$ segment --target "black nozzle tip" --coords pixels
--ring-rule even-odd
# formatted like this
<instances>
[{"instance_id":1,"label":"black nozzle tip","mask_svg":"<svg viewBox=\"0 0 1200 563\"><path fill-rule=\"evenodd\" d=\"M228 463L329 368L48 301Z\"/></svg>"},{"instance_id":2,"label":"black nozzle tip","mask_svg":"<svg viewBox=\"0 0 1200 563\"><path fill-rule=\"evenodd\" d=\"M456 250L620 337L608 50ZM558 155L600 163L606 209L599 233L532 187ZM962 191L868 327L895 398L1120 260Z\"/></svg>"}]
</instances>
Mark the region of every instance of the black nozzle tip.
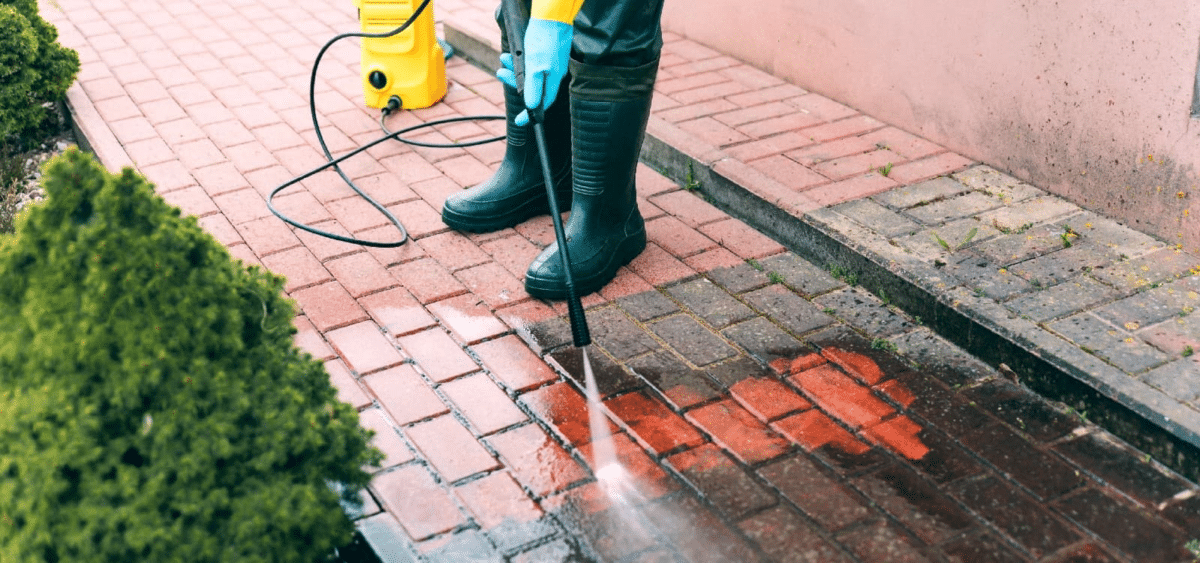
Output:
<instances>
[{"instance_id":1,"label":"black nozzle tip","mask_svg":"<svg viewBox=\"0 0 1200 563\"><path fill-rule=\"evenodd\" d=\"M585 314L581 301L576 295L570 295L567 303L573 341L574 346L581 348L591 343L590 333Z\"/></svg>"}]
</instances>

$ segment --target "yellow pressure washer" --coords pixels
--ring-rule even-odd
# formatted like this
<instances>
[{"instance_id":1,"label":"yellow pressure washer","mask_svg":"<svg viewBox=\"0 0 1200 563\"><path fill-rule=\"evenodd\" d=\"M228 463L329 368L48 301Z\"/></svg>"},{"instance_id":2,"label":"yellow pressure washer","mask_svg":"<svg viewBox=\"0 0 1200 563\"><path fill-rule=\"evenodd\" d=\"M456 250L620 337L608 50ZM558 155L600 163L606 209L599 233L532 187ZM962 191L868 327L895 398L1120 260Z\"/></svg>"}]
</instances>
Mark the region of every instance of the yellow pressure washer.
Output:
<instances>
[{"instance_id":1,"label":"yellow pressure washer","mask_svg":"<svg viewBox=\"0 0 1200 563\"><path fill-rule=\"evenodd\" d=\"M413 19L414 14L418 9L417 0L355 0L362 32L369 35L362 39L361 68L365 105L374 108L385 108L393 97L399 98L402 106L407 109L425 108L433 105L445 95L447 88L444 52L436 38L432 5L427 6ZM411 19L407 29L395 34L387 33L398 28Z\"/></svg>"}]
</instances>

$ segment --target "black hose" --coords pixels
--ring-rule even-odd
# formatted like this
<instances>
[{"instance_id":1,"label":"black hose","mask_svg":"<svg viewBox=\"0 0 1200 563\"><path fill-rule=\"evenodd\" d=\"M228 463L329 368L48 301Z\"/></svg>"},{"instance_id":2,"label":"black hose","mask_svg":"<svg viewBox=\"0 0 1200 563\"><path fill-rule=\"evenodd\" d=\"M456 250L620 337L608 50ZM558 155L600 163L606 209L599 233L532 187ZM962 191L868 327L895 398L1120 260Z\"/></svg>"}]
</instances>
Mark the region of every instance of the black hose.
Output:
<instances>
[{"instance_id":1,"label":"black hose","mask_svg":"<svg viewBox=\"0 0 1200 563\"><path fill-rule=\"evenodd\" d=\"M427 7L431 0L423 0L411 16L398 27L389 32L376 34L357 32L339 34L325 43L314 60L310 76L309 99L310 113L318 142L327 161L323 164L282 184L271 191L266 200L268 209L281 220L297 228L326 238L363 246L386 248L398 247L408 241L408 233L401 223L390 211L359 188L338 165L345 160L385 141L393 139L410 145L437 148L463 148L503 140L504 135L472 142L443 144L427 143L404 139L399 135L423 128L464 121L485 120L503 120L506 116L467 116L441 119L413 126L394 132L387 129L384 120L393 111L392 104L381 113L380 123L385 135L335 159L329 149L322 134L315 105L315 86L319 65L327 50L338 41L349 38L386 38L404 32ZM396 241L374 241L345 236L315 228L288 217L274 206L273 200L281 191L330 167L335 169L348 186L386 217L401 233L400 239Z\"/></svg>"}]
</instances>

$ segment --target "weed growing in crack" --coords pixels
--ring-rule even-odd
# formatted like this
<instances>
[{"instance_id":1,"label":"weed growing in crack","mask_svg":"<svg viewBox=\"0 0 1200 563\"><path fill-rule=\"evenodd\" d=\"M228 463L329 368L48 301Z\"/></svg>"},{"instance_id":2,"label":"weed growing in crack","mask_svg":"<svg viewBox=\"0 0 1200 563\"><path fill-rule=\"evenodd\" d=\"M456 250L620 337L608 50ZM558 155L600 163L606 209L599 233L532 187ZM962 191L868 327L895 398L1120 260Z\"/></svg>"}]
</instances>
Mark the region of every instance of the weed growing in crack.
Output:
<instances>
[{"instance_id":1,"label":"weed growing in crack","mask_svg":"<svg viewBox=\"0 0 1200 563\"><path fill-rule=\"evenodd\" d=\"M883 338L875 338L871 343L871 349L882 350L895 353L899 350L896 344Z\"/></svg>"},{"instance_id":2,"label":"weed growing in crack","mask_svg":"<svg viewBox=\"0 0 1200 563\"><path fill-rule=\"evenodd\" d=\"M971 229L964 238L957 244L952 247L946 240L939 236L937 232L932 232L934 238L942 248L949 252L953 252L962 248L971 242L978 233L978 227Z\"/></svg>"},{"instance_id":3,"label":"weed growing in crack","mask_svg":"<svg viewBox=\"0 0 1200 563\"><path fill-rule=\"evenodd\" d=\"M1073 244L1073 239L1079 236L1069 225L1064 225L1064 232L1059 235L1062 241L1064 248L1070 248Z\"/></svg>"},{"instance_id":4,"label":"weed growing in crack","mask_svg":"<svg viewBox=\"0 0 1200 563\"><path fill-rule=\"evenodd\" d=\"M1029 222L1025 223L1014 229L1001 225L997 219L993 219L993 227L1003 234L1021 234L1033 227L1033 223Z\"/></svg>"},{"instance_id":5,"label":"weed growing in crack","mask_svg":"<svg viewBox=\"0 0 1200 563\"><path fill-rule=\"evenodd\" d=\"M694 192L700 189L701 185L695 174L694 165L690 162L688 166L688 171L683 188L685 191Z\"/></svg>"},{"instance_id":6,"label":"weed growing in crack","mask_svg":"<svg viewBox=\"0 0 1200 563\"><path fill-rule=\"evenodd\" d=\"M838 265L834 265L830 267L830 272L833 277L840 280L849 285L853 286L857 285L857 275L849 271L849 270Z\"/></svg>"}]
</instances>

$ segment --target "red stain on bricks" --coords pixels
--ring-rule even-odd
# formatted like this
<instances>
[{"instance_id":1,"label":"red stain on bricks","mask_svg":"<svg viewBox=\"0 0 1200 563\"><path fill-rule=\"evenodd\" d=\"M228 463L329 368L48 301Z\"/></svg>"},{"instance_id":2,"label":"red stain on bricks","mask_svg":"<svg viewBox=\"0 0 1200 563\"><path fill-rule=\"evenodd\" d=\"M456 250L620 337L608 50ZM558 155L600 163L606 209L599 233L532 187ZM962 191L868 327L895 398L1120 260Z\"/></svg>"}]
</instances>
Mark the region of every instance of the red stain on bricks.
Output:
<instances>
[{"instance_id":1,"label":"red stain on bricks","mask_svg":"<svg viewBox=\"0 0 1200 563\"><path fill-rule=\"evenodd\" d=\"M863 431L864 435L873 442L880 444L911 460L918 460L924 457L930 449L922 443L918 435L922 428L908 417L901 415L888 420Z\"/></svg>"},{"instance_id":2,"label":"red stain on bricks","mask_svg":"<svg viewBox=\"0 0 1200 563\"><path fill-rule=\"evenodd\" d=\"M764 377L752 377L734 384L730 389L732 396L750 412L763 421L770 421L778 419L792 412L811 408L812 404L803 398L777 379Z\"/></svg>"},{"instance_id":3,"label":"red stain on bricks","mask_svg":"<svg viewBox=\"0 0 1200 563\"><path fill-rule=\"evenodd\" d=\"M791 361L788 373L793 374L813 368L825 363L827 361L819 354L814 353L798 357Z\"/></svg>"},{"instance_id":4,"label":"red stain on bricks","mask_svg":"<svg viewBox=\"0 0 1200 563\"><path fill-rule=\"evenodd\" d=\"M731 400L724 400L719 402L689 411L685 416L695 424L713 436L714 441L720 444L744 462L752 464L772 459L787 452L788 446L787 442L772 432L761 422L750 413Z\"/></svg>"},{"instance_id":5,"label":"red stain on bricks","mask_svg":"<svg viewBox=\"0 0 1200 563\"><path fill-rule=\"evenodd\" d=\"M539 418L557 430L567 442L579 446L589 443L591 439L586 401L580 393L564 381L524 394L520 400Z\"/></svg>"},{"instance_id":6,"label":"red stain on bricks","mask_svg":"<svg viewBox=\"0 0 1200 563\"><path fill-rule=\"evenodd\" d=\"M669 400L680 408L686 408L700 403L712 397L711 391L707 389L702 389L685 384L681 384L664 391L664 394Z\"/></svg>"},{"instance_id":7,"label":"red stain on bricks","mask_svg":"<svg viewBox=\"0 0 1200 563\"><path fill-rule=\"evenodd\" d=\"M807 356L798 359L792 364L816 366L796 371L788 380L811 399L821 409L807 411L778 421L771 426L808 450L830 445L852 454L866 452L867 446L852 435L843 425L857 432L868 442L880 445L909 459L916 460L923 458L930 449L920 440L921 427L906 415L896 413L895 409L877 396L866 386L881 380L886 376L873 359L864 355L828 347L822 354L833 363L817 363ZM892 380L879 385L876 389L905 408L915 400L914 394L898 381Z\"/></svg>"},{"instance_id":8,"label":"red stain on bricks","mask_svg":"<svg viewBox=\"0 0 1200 563\"><path fill-rule=\"evenodd\" d=\"M874 388L884 394L903 407L907 407L915 401L915 395L901 383L895 380L882 383Z\"/></svg>"},{"instance_id":9,"label":"red stain on bricks","mask_svg":"<svg viewBox=\"0 0 1200 563\"><path fill-rule=\"evenodd\" d=\"M837 364L851 374L870 385L874 385L883 379L884 375L881 368L870 357L857 353L831 347L823 350L822 354L831 361Z\"/></svg>"},{"instance_id":10,"label":"red stain on bricks","mask_svg":"<svg viewBox=\"0 0 1200 563\"><path fill-rule=\"evenodd\" d=\"M778 358L770 362L770 366L778 373L782 375L792 375L818 366L827 362L824 357L816 353L812 353L791 359L785 358Z\"/></svg>"},{"instance_id":11,"label":"red stain on bricks","mask_svg":"<svg viewBox=\"0 0 1200 563\"><path fill-rule=\"evenodd\" d=\"M614 414L628 425L631 431L655 452L661 454L681 446L692 447L704 442L704 437L692 426L662 403L641 392L634 392L604 402Z\"/></svg>"},{"instance_id":12,"label":"red stain on bricks","mask_svg":"<svg viewBox=\"0 0 1200 563\"><path fill-rule=\"evenodd\" d=\"M656 460L648 455L645 450L624 434L618 433L612 435L612 442L621 470L625 472L626 478L618 485L632 487L641 498L649 500L661 497L678 489L678 484L659 464ZM594 473L602 470L594 464L595 457L594 444L590 443L580 448L584 458L588 461Z\"/></svg>"},{"instance_id":13,"label":"red stain on bricks","mask_svg":"<svg viewBox=\"0 0 1200 563\"><path fill-rule=\"evenodd\" d=\"M790 378L795 386L807 392L820 407L832 416L840 420L853 428L865 428L877 424L895 411L889 405L873 395L870 391L831 365L826 364L800 373Z\"/></svg>"},{"instance_id":14,"label":"red stain on bricks","mask_svg":"<svg viewBox=\"0 0 1200 563\"><path fill-rule=\"evenodd\" d=\"M773 424L772 427L809 451L828 445L832 445L842 451L856 455L864 453L868 450L869 446L855 438L851 433L839 425L823 413L816 410L810 410L783 419Z\"/></svg>"}]
</instances>

